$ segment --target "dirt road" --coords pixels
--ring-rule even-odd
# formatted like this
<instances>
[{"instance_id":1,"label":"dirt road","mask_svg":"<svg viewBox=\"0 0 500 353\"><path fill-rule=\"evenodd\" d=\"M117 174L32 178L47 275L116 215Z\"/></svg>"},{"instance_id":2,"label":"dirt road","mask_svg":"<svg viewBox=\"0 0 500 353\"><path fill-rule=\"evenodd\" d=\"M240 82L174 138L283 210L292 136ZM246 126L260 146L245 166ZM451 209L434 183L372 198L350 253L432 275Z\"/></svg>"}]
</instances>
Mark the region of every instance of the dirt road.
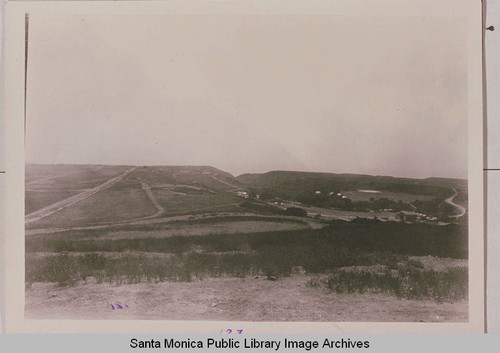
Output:
<instances>
[{"instance_id":1,"label":"dirt road","mask_svg":"<svg viewBox=\"0 0 500 353\"><path fill-rule=\"evenodd\" d=\"M445 200L445 202L453 206L459 210L459 214L448 216L451 218L459 218L465 215L467 209L453 202L453 199L458 195L458 191L455 189L453 189L455 194Z\"/></svg>"},{"instance_id":2,"label":"dirt road","mask_svg":"<svg viewBox=\"0 0 500 353\"><path fill-rule=\"evenodd\" d=\"M145 219L154 218L159 216L164 213L164 209L158 202L151 191L151 188L149 184L148 184L143 180L139 178L136 179L141 183L142 187L146 194L157 210L158 211L154 214L140 219Z\"/></svg>"},{"instance_id":3,"label":"dirt road","mask_svg":"<svg viewBox=\"0 0 500 353\"><path fill-rule=\"evenodd\" d=\"M235 185L221 179L213 175L210 175L211 178L220 183L224 184L233 188L235 189L233 190L239 190L242 188L240 187Z\"/></svg>"},{"instance_id":4,"label":"dirt road","mask_svg":"<svg viewBox=\"0 0 500 353\"><path fill-rule=\"evenodd\" d=\"M117 176L112 178L105 182L91 189L86 190L78 194L57 202L53 204L49 205L29 214L25 218L25 224L33 222L45 217L49 216L74 204L91 196L102 190L103 190L120 181L134 170L137 167L134 167Z\"/></svg>"}]
</instances>

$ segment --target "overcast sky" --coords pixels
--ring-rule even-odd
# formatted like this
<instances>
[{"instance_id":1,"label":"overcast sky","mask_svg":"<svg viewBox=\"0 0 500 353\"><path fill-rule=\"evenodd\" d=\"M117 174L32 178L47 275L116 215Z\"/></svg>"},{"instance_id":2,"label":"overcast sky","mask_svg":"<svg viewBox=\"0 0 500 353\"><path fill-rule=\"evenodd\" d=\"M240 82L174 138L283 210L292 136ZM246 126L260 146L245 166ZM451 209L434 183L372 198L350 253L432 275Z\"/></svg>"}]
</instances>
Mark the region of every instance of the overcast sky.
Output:
<instances>
[{"instance_id":1,"label":"overcast sky","mask_svg":"<svg viewBox=\"0 0 500 353\"><path fill-rule=\"evenodd\" d=\"M441 19L404 18L350 19L328 16L110 16L64 16L50 21L30 18L27 114L27 162L156 165L210 165L235 174L276 170L292 170L422 177L438 176L467 178L467 51L463 24Z\"/></svg>"}]
</instances>

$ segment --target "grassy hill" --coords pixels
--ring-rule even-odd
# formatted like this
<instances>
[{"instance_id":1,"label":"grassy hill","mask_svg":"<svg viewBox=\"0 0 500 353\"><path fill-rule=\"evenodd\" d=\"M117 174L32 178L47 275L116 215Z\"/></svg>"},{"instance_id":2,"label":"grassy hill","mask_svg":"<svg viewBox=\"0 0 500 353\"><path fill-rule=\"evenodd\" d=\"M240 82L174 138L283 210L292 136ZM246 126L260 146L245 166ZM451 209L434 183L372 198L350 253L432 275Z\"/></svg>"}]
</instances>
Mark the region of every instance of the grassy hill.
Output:
<instances>
[{"instance_id":1,"label":"grassy hill","mask_svg":"<svg viewBox=\"0 0 500 353\"><path fill-rule=\"evenodd\" d=\"M428 195L441 198L453 194L452 188L457 187L461 189L465 189L467 184L466 180L438 178L416 179L380 176L302 172L275 171L261 174L244 174L237 177L237 179L252 188L265 193L273 193L282 198L293 199L303 192L308 192L321 191L322 193L337 192L363 189L396 192L401 192L418 195Z\"/></svg>"}]
</instances>

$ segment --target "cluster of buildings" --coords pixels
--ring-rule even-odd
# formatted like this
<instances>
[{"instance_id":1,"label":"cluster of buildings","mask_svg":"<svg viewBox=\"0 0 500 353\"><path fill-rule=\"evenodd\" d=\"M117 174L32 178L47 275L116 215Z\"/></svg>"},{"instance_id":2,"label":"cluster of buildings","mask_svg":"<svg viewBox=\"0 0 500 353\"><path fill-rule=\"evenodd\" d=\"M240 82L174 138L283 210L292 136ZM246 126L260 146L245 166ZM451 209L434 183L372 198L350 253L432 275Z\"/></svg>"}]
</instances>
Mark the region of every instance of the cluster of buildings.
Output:
<instances>
[{"instance_id":1,"label":"cluster of buildings","mask_svg":"<svg viewBox=\"0 0 500 353\"><path fill-rule=\"evenodd\" d=\"M395 215L384 219L389 220L398 221L405 223L417 223L421 222L430 223L438 223L438 218L433 216L429 216L423 213L408 211L400 211L395 214L396 211L393 209L382 209L378 211L387 212L391 212ZM236 195L245 199L250 198L250 194L246 191L237 191ZM332 192L334 191L328 193L329 196L335 196L343 199L347 199L348 197L340 192ZM284 206L284 202L278 198L272 203L277 206ZM314 192L315 195L321 195L322 193L319 189ZM256 195L254 199L260 199L260 195ZM375 217L367 217L367 219L375 219ZM374 211L370 211L371 213L376 212Z\"/></svg>"},{"instance_id":2,"label":"cluster of buildings","mask_svg":"<svg viewBox=\"0 0 500 353\"><path fill-rule=\"evenodd\" d=\"M247 199L249 198L249 193L245 191L238 191L236 192L237 196Z\"/></svg>"},{"instance_id":3,"label":"cluster of buildings","mask_svg":"<svg viewBox=\"0 0 500 353\"><path fill-rule=\"evenodd\" d=\"M400 221L405 223L426 222L436 222L438 221L437 217L428 216L425 214L416 212L406 211L399 211L398 216Z\"/></svg>"},{"instance_id":4,"label":"cluster of buildings","mask_svg":"<svg viewBox=\"0 0 500 353\"><path fill-rule=\"evenodd\" d=\"M332 191L327 194L330 196L334 196L341 197L343 199L347 199L347 196L342 194L343 193L337 192L339 193L336 193ZM322 192L320 190L316 190L315 193L315 195L321 195Z\"/></svg>"}]
</instances>

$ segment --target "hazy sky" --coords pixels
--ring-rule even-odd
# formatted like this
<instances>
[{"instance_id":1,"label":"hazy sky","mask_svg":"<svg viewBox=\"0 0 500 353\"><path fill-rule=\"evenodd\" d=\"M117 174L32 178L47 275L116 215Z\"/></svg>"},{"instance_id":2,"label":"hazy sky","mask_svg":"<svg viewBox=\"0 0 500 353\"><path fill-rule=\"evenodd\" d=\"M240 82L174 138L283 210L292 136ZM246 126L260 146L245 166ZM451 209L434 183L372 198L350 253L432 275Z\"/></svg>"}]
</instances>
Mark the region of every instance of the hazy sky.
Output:
<instances>
[{"instance_id":1,"label":"hazy sky","mask_svg":"<svg viewBox=\"0 0 500 353\"><path fill-rule=\"evenodd\" d=\"M442 19L402 18L359 19L330 16L119 16L111 17L88 15L55 18L48 22L34 17L30 20L27 115L27 162L155 165L210 165L235 174L276 170L294 170L423 177L436 176L467 178L467 51L463 24Z\"/></svg>"}]
</instances>

